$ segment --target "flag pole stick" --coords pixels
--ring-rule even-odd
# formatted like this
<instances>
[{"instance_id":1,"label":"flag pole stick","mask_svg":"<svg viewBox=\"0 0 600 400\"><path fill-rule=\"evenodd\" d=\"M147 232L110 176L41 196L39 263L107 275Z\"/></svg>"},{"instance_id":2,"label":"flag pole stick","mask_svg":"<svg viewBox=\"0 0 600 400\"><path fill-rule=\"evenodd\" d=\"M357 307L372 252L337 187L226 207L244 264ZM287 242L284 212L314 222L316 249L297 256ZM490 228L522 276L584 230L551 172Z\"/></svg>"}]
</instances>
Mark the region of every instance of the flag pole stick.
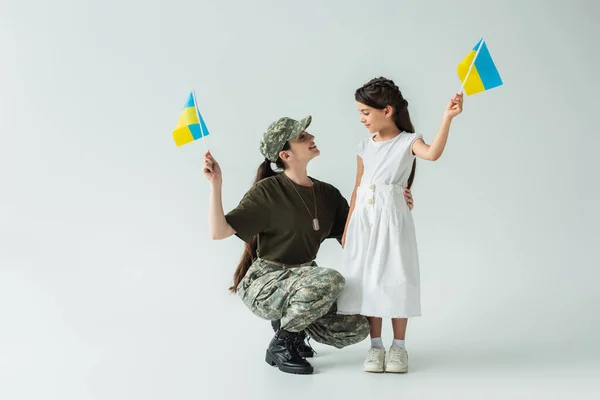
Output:
<instances>
[{"instance_id":1,"label":"flag pole stick","mask_svg":"<svg viewBox=\"0 0 600 400\"><path fill-rule=\"evenodd\" d=\"M197 117L199 126L202 136L203 141L205 145L207 151L210 151L208 147L205 134L202 126L202 122L198 108L195 90L196 89L192 89L192 92L194 100L194 104Z\"/></svg>"},{"instance_id":2,"label":"flag pole stick","mask_svg":"<svg viewBox=\"0 0 600 400\"><path fill-rule=\"evenodd\" d=\"M464 80L461 82L461 86L459 92L457 93L462 93L464 88L465 83L466 83L476 59L485 41L485 37L482 37L482 38L478 47L475 55L468 70Z\"/></svg>"}]
</instances>

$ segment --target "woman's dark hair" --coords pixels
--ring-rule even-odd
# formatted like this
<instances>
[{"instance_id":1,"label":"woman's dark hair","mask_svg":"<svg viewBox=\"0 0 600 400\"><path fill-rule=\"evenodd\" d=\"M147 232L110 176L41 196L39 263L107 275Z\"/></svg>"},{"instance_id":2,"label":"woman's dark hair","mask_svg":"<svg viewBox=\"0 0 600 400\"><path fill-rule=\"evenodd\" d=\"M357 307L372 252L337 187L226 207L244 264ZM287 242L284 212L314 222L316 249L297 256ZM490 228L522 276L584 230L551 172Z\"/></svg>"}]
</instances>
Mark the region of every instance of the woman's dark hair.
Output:
<instances>
[{"instance_id":1,"label":"woman's dark hair","mask_svg":"<svg viewBox=\"0 0 600 400\"><path fill-rule=\"evenodd\" d=\"M239 284L246 274L248 270L257 256L258 239L258 235L256 235L249 242L245 244L245 248L240 261L234 273L234 280L233 285L228 289L232 292L235 293ZM254 184L262 180L280 173L274 171L271 167L271 161L265 158L265 161L259 165L254 182ZM278 169L282 170L286 168L280 157L275 163ZM290 148L289 142L286 142L281 151L289 150Z\"/></svg>"},{"instance_id":2,"label":"woman's dark hair","mask_svg":"<svg viewBox=\"0 0 600 400\"><path fill-rule=\"evenodd\" d=\"M398 86L391 80L383 77L379 77L371 80L355 91L355 100L370 107L381 110L389 105L395 110L393 115L394 122L401 132L416 133L408 111L408 102L403 96ZM408 188L410 189L413 183L416 170L416 159L414 159L412 169L408 181Z\"/></svg>"}]
</instances>

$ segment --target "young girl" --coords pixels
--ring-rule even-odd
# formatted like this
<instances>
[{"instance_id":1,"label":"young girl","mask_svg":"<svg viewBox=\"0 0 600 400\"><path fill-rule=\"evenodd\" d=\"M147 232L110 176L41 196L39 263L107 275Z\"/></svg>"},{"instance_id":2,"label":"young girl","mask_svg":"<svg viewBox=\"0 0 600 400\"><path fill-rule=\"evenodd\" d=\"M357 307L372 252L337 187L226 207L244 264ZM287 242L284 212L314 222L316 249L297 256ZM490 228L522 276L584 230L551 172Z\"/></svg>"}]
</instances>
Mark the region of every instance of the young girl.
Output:
<instances>
[{"instance_id":1,"label":"young girl","mask_svg":"<svg viewBox=\"0 0 600 400\"><path fill-rule=\"evenodd\" d=\"M407 318L421 315L419 262L414 224L411 213L403 200L403 189L411 186L414 178L416 157L433 161L440 157L445 147L452 119L462 112L463 97L461 93L452 98L445 110L438 134L430 145L426 144L420 134L416 134L407 109L408 103L392 80L384 78L377 78L370 81L356 91L355 96L361 120L371 135L357 145L357 172L355 188L352 194L349 215L342 240L344 248L341 272L347 282L337 302L338 314L360 314L369 317L370 326L371 346L364 364L365 372L408 372L408 355L404 345ZM394 335L394 339L387 357L381 338L382 318L391 318Z\"/></svg>"}]
</instances>

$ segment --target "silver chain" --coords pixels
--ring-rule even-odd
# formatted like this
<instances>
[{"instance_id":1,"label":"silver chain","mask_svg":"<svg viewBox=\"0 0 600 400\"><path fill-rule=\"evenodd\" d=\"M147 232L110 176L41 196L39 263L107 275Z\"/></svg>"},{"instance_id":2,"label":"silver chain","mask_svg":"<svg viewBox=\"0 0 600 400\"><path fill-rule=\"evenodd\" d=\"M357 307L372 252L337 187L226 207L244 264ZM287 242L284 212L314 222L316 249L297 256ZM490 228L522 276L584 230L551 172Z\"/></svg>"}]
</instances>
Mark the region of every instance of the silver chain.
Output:
<instances>
[{"instance_id":1,"label":"silver chain","mask_svg":"<svg viewBox=\"0 0 600 400\"><path fill-rule=\"evenodd\" d=\"M290 182L293 188L296 192L305 206L311 218L312 219L314 218L313 217L308 207L299 193L295 186L294 182L286 175L288 174L283 173ZM311 187L313 195L314 205L315 203L315 214L314 219L318 219L317 213L317 209L316 196L314 190L314 185L315 187L314 181Z\"/></svg>"}]
</instances>

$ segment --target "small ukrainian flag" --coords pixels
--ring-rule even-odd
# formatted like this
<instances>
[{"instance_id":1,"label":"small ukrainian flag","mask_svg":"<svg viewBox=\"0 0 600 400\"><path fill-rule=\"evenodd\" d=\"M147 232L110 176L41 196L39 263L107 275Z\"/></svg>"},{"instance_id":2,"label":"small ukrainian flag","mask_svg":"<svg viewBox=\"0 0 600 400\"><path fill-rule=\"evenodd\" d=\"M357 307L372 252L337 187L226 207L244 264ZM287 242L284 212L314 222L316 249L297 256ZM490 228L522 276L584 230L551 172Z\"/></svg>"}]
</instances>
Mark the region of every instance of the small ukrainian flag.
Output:
<instances>
[{"instance_id":1,"label":"small ukrainian flag","mask_svg":"<svg viewBox=\"0 0 600 400\"><path fill-rule=\"evenodd\" d=\"M484 39L482 38L462 61L458 64L457 71L465 92L468 96L494 88L502 85L503 83L498 71L492 59Z\"/></svg>"},{"instance_id":2,"label":"small ukrainian flag","mask_svg":"<svg viewBox=\"0 0 600 400\"><path fill-rule=\"evenodd\" d=\"M194 91L192 91L181 113L175 129L173 131L173 137L177 146L181 146L198 139L209 135L209 132L197 106Z\"/></svg>"}]
</instances>

